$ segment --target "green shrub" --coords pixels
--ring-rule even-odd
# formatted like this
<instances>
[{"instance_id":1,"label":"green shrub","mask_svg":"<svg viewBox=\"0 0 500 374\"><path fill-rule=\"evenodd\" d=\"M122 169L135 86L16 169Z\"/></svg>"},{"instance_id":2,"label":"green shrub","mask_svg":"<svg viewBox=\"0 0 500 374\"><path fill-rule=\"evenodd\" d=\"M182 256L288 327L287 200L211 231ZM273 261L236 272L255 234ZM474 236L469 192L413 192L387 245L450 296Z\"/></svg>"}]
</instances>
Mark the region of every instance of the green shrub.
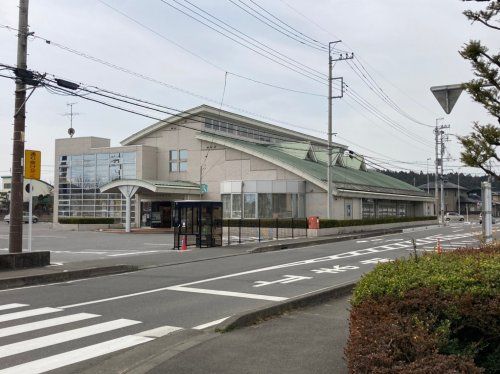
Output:
<instances>
[{"instance_id":1,"label":"green shrub","mask_svg":"<svg viewBox=\"0 0 500 374\"><path fill-rule=\"evenodd\" d=\"M252 227L256 228L260 226L262 228L293 228L307 228L307 219L303 218L302 219L298 218L298 219L238 219L223 219L223 227L239 227L241 224L241 227Z\"/></svg>"},{"instance_id":2,"label":"green shrub","mask_svg":"<svg viewBox=\"0 0 500 374\"><path fill-rule=\"evenodd\" d=\"M423 221L427 221L436 220L436 217L432 216L424 216L422 217L391 217L373 218L367 219L345 220L320 219L320 228L346 227L350 226L354 226L371 225L378 224L397 223L404 222Z\"/></svg>"},{"instance_id":3,"label":"green shrub","mask_svg":"<svg viewBox=\"0 0 500 374\"><path fill-rule=\"evenodd\" d=\"M415 259L401 260L377 265L373 271L363 276L354 291L350 321L350 335L345 351L350 373L439 373L443 372L470 373L480 373L484 368L488 374L500 372L500 270L500 243L483 248L459 250L441 254L427 254Z\"/></svg>"},{"instance_id":4,"label":"green shrub","mask_svg":"<svg viewBox=\"0 0 500 374\"><path fill-rule=\"evenodd\" d=\"M479 250L462 250L441 254L426 254L416 259L399 259L390 263L378 264L375 269L362 277L355 289L352 301L354 306L367 298L375 298L386 295L393 295L401 298L408 290L420 287L436 287L444 292L448 292L458 294L467 292L476 295L491 295L498 294L500 281L500 244Z\"/></svg>"},{"instance_id":5,"label":"green shrub","mask_svg":"<svg viewBox=\"0 0 500 374\"><path fill-rule=\"evenodd\" d=\"M59 217L57 221L61 224L114 224L116 219L112 218L102 218L82 217Z\"/></svg>"}]
</instances>

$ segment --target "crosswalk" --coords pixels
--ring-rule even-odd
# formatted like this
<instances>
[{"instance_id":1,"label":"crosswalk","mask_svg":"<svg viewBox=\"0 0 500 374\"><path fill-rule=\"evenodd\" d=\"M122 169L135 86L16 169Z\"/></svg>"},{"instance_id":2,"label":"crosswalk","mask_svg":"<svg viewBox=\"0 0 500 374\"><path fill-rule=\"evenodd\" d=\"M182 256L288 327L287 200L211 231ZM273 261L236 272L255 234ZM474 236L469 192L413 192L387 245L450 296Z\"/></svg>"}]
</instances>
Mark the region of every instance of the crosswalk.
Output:
<instances>
[{"instance_id":1,"label":"crosswalk","mask_svg":"<svg viewBox=\"0 0 500 374\"><path fill-rule=\"evenodd\" d=\"M15 303L0 305L0 374L33 374L46 372L146 343L163 336L182 329L175 326L163 326L144 331L126 331L134 326L140 326L141 321L122 318L111 320L103 321L104 317L98 314L81 312L70 314L64 308L40 307L31 309L29 304ZM106 337L109 333L113 333L112 338ZM88 343L88 338L92 338L92 344Z\"/></svg>"}]
</instances>

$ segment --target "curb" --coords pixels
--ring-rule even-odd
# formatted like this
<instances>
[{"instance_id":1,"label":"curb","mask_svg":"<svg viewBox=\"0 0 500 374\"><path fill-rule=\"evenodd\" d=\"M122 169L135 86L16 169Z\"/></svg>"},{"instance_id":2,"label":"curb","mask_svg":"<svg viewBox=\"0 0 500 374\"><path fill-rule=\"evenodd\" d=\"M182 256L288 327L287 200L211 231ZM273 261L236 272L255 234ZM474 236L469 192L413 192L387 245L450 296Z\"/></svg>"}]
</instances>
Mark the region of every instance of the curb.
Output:
<instances>
[{"instance_id":1,"label":"curb","mask_svg":"<svg viewBox=\"0 0 500 374\"><path fill-rule=\"evenodd\" d=\"M137 271L139 267L131 265L114 265L112 266L98 267L75 270L70 270L52 273L31 275L0 279L0 290L49 283L61 282L65 281L89 278L123 273Z\"/></svg>"},{"instance_id":2,"label":"curb","mask_svg":"<svg viewBox=\"0 0 500 374\"><path fill-rule=\"evenodd\" d=\"M216 331L224 333L237 329L253 325L258 323L266 319L280 315L291 310L316 305L331 299L341 297L352 293L356 282L352 282L331 287L298 296L274 305L241 313L231 317L217 326Z\"/></svg>"},{"instance_id":3,"label":"curb","mask_svg":"<svg viewBox=\"0 0 500 374\"><path fill-rule=\"evenodd\" d=\"M357 239L372 237L390 234L401 233L403 232L403 229L389 229L385 230L377 231L375 232L363 233L345 236L320 239L315 239L307 241L301 241L286 243L278 244L274 244L259 246L248 250L247 253L260 253L295 248L312 246L331 243L346 241Z\"/></svg>"}]
</instances>

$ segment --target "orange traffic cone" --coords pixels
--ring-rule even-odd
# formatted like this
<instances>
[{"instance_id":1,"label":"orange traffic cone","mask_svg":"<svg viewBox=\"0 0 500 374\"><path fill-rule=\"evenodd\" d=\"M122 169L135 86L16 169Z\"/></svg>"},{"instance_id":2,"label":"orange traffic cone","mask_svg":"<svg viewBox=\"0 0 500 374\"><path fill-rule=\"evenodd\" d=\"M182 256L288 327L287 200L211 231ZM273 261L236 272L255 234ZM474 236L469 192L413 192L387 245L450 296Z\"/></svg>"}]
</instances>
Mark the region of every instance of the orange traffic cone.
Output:
<instances>
[{"instance_id":1,"label":"orange traffic cone","mask_svg":"<svg viewBox=\"0 0 500 374\"><path fill-rule=\"evenodd\" d=\"M187 237L185 234L182 239L182 243L181 248L182 251L187 250Z\"/></svg>"},{"instance_id":2,"label":"orange traffic cone","mask_svg":"<svg viewBox=\"0 0 500 374\"><path fill-rule=\"evenodd\" d=\"M437 240L437 247L436 249L438 254L441 254L442 252L442 248L439 237Z\"/></svg>"}]
</instances>

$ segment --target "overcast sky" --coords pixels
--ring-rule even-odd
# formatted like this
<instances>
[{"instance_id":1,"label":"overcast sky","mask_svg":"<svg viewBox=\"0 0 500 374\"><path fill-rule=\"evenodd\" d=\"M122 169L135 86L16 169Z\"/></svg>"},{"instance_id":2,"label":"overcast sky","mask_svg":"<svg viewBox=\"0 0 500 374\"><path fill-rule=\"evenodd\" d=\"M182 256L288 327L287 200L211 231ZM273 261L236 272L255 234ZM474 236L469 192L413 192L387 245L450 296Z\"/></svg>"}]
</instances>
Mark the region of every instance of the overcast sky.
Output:
<instances>
[{"instance_id":1,"label":"overcast sky","mask_svg":"<svg viewBox=\"0 0 500 374\"><path fill-rule=\"evenodd\" d=\"M175 0L31 0L29 14L30 31L53 42L48 44L39 39L29 39L28 68L126 94L178 109L186 109L202 104L217 106L221 99L226 71L275 85L323 95L328 94L326 86L272 62L224 37L165 4ZM493 122L484 109L463 92L451 115L446 116L430 92L430 86L464 82L472 77L471 67L457 53L466 40L480 39L496 52L500 43L494 32L478 24L471 25L462 14L463 9L485 6L457 0L282 0L253 1L302 33L322 42L343 39L338 48L354 52L369 73L392 100L409 115L422 123L433 125L437 117L445 117L454 135L470 133L472 121ZM334 101L334 132L339 133L335 141L346 144L356 152L377 158L372 161L382 164L381 158L422 163L397 165L426 172L426 159L434 156L432 128L419 125L398 113L380 99L353 71L349 62L341 61L334 66L334 76L343 76L346 83L385 116L411 133L409 137L394 129L348 97ZM27 104L26 148L42 150L43 178L52 183L54 163L54 139L68 136L69 118L64 116L69 102L76 102L74 124L77 136L98 136L110 138L113 145L154 121L115 110L79 98L56 95L39 88ZM224 103L225 109L317 136L326 137L327 121L327 98L280 90L228 75ZM327 75L327 54L297 43L253 18L228 0L189 0L194 4L286 56ZM14 82L0 77L0 174L10 174ZM0 27L0 63L16 64L16 33ZM17 28L18 0L0 0L0 24ZM148 81L60 49L54 42L154 79L165 84ZM458 166L460 146L452 135L447 149L455 160L449 165ZM103 2L130 16L150 29L142 27L106 6ZM178 47L173 42L209 61L212 65ZM415 140L414 133L425 139L425 145ZM479 169L465 169L470 172L482 174ZM250 0L241 0L254 7Z\"/></svg>"}]
</instances>

